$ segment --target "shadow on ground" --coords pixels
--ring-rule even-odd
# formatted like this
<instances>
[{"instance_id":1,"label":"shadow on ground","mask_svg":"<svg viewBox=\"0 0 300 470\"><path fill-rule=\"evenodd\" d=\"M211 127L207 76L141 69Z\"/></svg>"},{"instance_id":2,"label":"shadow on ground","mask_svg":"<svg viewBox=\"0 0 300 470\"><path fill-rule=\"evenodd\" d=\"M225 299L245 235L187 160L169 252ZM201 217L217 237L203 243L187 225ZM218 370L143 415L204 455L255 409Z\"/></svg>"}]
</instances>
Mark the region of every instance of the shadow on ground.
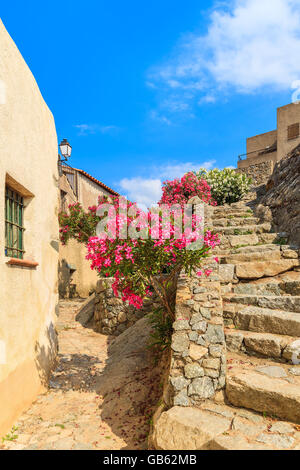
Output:
<instances>
[{"instance_id":1,"label":"shadow on ground","mask_svg":"<svg viewBox=\"0 0 300 470\"><path fill-rule=\"evenodd\" d=\"M50 380L50 388L55 389L59 389L63 391L75 390L88 392L91 391L96 391L96 376L100 365L98 357L84 354L73 354L67 355L59 354L58 359L59 365L52 374Z\"/></svg>"},{"instance_id":2,"label":"shadow on ground","mask_svg":"<svg viewBox=\"0 0 300 470\"><path fill-rule=\"evenodd\" d=\"M60 335L60 344L63 354L59 354L59 363L52 375L50 381L50 388L66 392L73 390L96 393L102 421L108 425L112 433L123 441L122 449L147 449L147 441L150 428L151 418L161 398L163 377L166 361L161 356L156 364L153 352L148 347L151 328L147 318L142 318L118 337L108 337L95 332L90 314L89 302L79 305L74 303L74 307L66 302L66 308L74 310L69 319L63 317L59 325ZM77 316L81 312L80 318Z\"/></svg>"},{"instance_id":3,"label":"shadow on ground","mask_svg":"<svg viewBox=\"0 0 300 470\"><path fill-rule=\"evenodd\" d=\"M105 368L102 374L97 380L96 387L97 393L103 397L101 418L109 424L113 432L126 442L126 449L147 449L147 442L150 426L151 418L157 406L162 394L162 386L165 360L164 362L161 356L155 366L153 352L147 348L151 329L147 318L143 318L111 342L108 348L108 355Z\"/></svg>"}]
</instances>

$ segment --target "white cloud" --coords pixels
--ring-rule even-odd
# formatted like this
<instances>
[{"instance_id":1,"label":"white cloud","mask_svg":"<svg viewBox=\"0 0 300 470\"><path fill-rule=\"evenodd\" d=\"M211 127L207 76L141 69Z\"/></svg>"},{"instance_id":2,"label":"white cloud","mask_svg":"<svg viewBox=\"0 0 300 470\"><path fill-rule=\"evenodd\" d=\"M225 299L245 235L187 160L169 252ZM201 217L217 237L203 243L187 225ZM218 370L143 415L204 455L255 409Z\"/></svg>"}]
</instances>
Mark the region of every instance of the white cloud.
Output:
<instances>
[{"instance_id":1,"label":"white cloud","mask_svg":"<svg viewBox=\"0 0 300 470\"><path fill-rule=\"evenodd\" d=\"M119 128L117 126L111 125L106 126L102 126L98 124L79 124L74 126L75 127L79 130L78 135L85 136L91 134L101 133L104 134L108 134L112 132L117 131Z\"/></svg>"},{"instance_id":2,"label":"white cloud","mask_svg":"<svg viewBox=\"0 0 300 470\"><path fill-rule=\"evenodd\" d=\"M205 161L207 162L197 163L190 163L192 162L173 164L167 164L156 168L154 171L159 175L160 179L164 179L165 178L170 179L174 179L182 176L186 173L190 171L194 171L199 170L200 166L202 168L209 169L213 168L213 167L216 162L215 160Z\"/></svg>"},{"instance_id":3,"label":"white cloud","mask_svg":"<svg viewBox=\"0 0 300 470\"><path fill-rule=\"evenodd\" d=\"M137 203L139 207L140 207L144 210L153 206L160 200L162 193L161 189L162 183L166 178L171 180L182 176L189 171L198 170L200 167L210 169L214 167L215 160L199 163L186 163L168 164L151 168L147 172L151 174L150 178L139 177L125 178L118 183L121 192L130 200Z\"/></svg>"},{"instance_id":4,"label":"white cloud","mask_svg":"<svg viewBox=\"0 0 300 470\"><path fill-rule=\"evenodd\" d=\"M189 109L189 105L183 100L179 97L172 96L165 100L161 103L161 107L164 108L169 111L173 112L182 111L186 111Z\"/></svg>"},{"instance_id":5,"label":"white cloud","mask_svg":"<svg viewBox=\"0 0 300 470\"><path fill-rule=\"evenodd\" d=\"M217 99L215 96L209 94L204 96L199 100L198 104L207 103L207 104L214 103L218 100Z\"/></svg>"},{"instance_id":6,"label":"white cloud","mask_svg":"<svg viewBox=\"0 0 300 470\"><path fill-rule=\"evenodd\" d=\"M153 109L150 113L150 117L151 119L167 125L169 126L173 124L172 123L165 115L161 114L154 110Z\"/></svg>"},{"instance_id":7,"label":"white cloud","mask_svg":"<svg viewBox=\"0 0 300 470\"><path fill-rule=\"evenodd\" d=\"M289 90L293 81L300 78L300 63L298 59L300 48L300 0L231 0L224 7L224 3L216 5L210 16L206 35L189 34L185 36L173 53L170 61L149 74L152 82L154 81L172 94L181 92L185 97L185 103L195 100L200 104L204 102L212 102L224 92L251 93L268 89L272 91ZM188 89L190 94L186 95Z\"/></svg>"},{"instance_id":8,"label":"white cloud","mask_svg":"<svg viewBox=\"0 0 300 470\"><path fill-rule=\"evenodd\" d=\"M161 183L160 179L150 179L138 177L131 178L125 178L120 181L119 185L122 191L126 193L127 198L133 202L137 202L138 206L145 210L149 208L158 202L161 197Z\"/></svg>"},{"instance_id":9,"label":"white cloud","mask_svg":"<svg viewBox=\"0 0 300 470\"><path fill-rule=\"evenodd\" d=\"M156 88L156 86L153 82L149 81L147 81L146 84L149 88Z\"/></svg>"}]
</instances>

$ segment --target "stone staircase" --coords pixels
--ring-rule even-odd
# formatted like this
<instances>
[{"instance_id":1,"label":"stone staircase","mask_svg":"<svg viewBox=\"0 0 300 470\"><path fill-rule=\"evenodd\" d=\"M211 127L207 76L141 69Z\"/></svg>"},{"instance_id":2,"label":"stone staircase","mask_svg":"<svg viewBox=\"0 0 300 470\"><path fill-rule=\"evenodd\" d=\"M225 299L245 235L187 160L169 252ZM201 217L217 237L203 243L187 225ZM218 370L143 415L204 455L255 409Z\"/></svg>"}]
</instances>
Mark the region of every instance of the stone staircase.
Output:
<instances>
[{"instance_id":1,"label":"stone staircase","mask_svg":"<svg viewBox=\"0 0 300 470\"><path fill-rule=\"evenodd\" d=\"M221 283L220 312L223 306L223 317L217 326L224 322L227 350L226 387L198 402L177 403L159 416L155 423L152 443L157 450L300 450L300 273L299 248L288 244L288 233L272 233L270 223L262 223L252 211L253 202L250 193L246 200L228 206L216 207L206 215L207 225L221 235L221 243L214 251L207 266L212 269L215 265L213 258L219 257L219 273L213 271L210 277L211 282ZM203 345L193 330L189 332L189 340L195 341L185 355L192 359L193 371L199 364L205 368L206 362L199 358ZM186 385L186 377L182 379L181 367L185 364L180 355L183 348L176 345L179 357L173 356L173 368L176 384L182 388ZM179 314L195 310L196 295L191 298L183 291L178 299L183 304ZM213 308L214 294L205 290L207 304L202 311ZM223 342L224 336L209 338L218 345ZM182 326L182 335L186 335L188 323ZM197 353L200 347L199 355L194 355L194 347ZM215 351L213 344L210 353Z\"/></svg>"},{"instance_id":2,"label":"stone staircase","mask_svg":"<svg viewBox=\"0 0 300 470\"><path fill-rule=\"evenodd\" d=\"M248 409L296 423L300 423L300 364L300 330L300 268L298 247L287 245L287 233L272 233L270 224L260 222L245 201L235 204L215 208L212 218L213 230L221 235L221 242L215 253L220 261L220 273L222 284L223 307L227 350L227 365L226 396L229 405Z\"/></svg>"}]
</instances>

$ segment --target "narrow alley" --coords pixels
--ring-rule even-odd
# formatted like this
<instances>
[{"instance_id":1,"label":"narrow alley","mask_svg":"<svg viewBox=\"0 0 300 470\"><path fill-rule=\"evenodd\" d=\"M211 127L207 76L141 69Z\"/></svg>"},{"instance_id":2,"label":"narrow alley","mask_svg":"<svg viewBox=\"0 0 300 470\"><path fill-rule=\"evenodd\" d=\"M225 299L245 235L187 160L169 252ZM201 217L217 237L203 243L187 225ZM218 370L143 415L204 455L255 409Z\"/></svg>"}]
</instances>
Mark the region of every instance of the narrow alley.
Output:
<instances>
[{"instance_id":1,"label":"narrow alley","mask_svg":"<svg viewBox=\"0 0 300 470\"><path fill-rule=\"evenodd\" d=\"M51 377L49 391L39 396L29 409L22 415L12 429L0 443L0 449L23 450L91 450L146 449L150 417L159 398L159 381L158 372L153 365L153 359L150 352L141 344L147 340L149 329L145 323L145 319L139 321L133 328L142 330L137 334L131 335L129 330L115 340L95 332L90 328L85 328L74 319L81 305L81 300L60 301L60 312L57 328L59 336L59 361L56 369Z\"/></svg>"}]
</instances>

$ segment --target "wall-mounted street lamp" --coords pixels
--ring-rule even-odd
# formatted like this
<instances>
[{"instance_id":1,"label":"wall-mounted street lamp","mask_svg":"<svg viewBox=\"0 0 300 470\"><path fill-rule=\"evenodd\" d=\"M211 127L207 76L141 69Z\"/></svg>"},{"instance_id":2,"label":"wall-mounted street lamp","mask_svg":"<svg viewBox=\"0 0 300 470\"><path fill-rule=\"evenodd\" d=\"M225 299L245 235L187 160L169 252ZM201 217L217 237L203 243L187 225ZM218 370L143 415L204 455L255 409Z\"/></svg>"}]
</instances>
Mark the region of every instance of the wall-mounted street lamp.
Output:
<instances>
[{"instance_id":1,"label":"wall-mounted street lamp","mask_svg":"<svg viewBox=\"0 0 300 470\"><path fill-rule=\"evenodd\" d=\"M69 159L71 155L72 149L71 145L68 143L67 139L63 139L59 146L60 148L61 155L59 157L59 161L60 163L65 162Z\"/></svg>"}]
</instances>

